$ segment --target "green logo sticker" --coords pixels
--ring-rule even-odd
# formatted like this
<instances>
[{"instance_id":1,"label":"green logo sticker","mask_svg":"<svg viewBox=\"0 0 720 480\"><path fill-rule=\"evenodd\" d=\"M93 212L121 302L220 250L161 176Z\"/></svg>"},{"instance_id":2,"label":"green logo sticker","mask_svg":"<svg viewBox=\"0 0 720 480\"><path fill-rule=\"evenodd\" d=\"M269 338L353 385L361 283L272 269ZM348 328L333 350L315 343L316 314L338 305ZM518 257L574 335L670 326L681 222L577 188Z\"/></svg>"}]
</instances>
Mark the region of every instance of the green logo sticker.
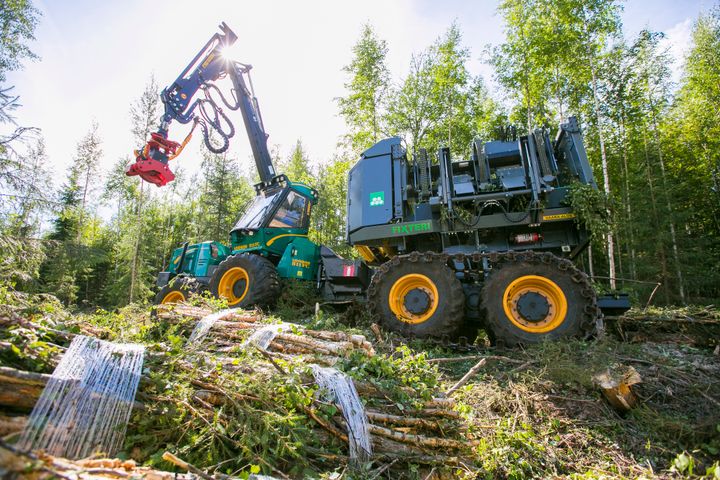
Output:
<instances>
[{"instance_id":1,"label":"green logo sticker","mask_svg":"<svg viewBox=\"0 0 720 480\"><path fill-rule=\"evenodd\" d=\"M432 226L431 222L423 222L421 223L411 223L401 224L396 226L392 226L392 234L397 235L410 234L422 232L428 232L432 231Z\"/></svg>"},{"instance_id":2,"label":"green logo sticker","mask_svg":"<svg viewBox=\"0 0 720 480\"><path fill-rule=\"evenodd\" d=\"M370 193L369 198L369 202L370 206L380 206L384 205L384 191L382 191L378 192Z\"/></svg>"}]
</instances>

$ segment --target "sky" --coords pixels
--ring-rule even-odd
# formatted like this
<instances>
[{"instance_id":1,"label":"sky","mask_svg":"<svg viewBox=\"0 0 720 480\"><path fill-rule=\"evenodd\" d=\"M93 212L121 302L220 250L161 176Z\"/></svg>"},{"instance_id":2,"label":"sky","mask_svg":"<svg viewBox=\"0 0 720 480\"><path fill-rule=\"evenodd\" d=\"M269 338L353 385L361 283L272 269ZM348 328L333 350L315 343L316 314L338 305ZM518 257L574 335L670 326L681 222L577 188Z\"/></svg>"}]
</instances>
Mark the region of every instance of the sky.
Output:
<instances>
[{"instance_id":1,"label":"sky","mask_svg":"<svg viewBox=\"0 0 720 480\"><path fill-rule=\"evenodd\" d=\"M104 153L99 166L105 174L119 158L129 157L134 146L130 132L129 106L140 96L151 74L162 87L171 83L224 20L240 37L231 53L236 60L253 65L252 77L271 145L277 145L285 157L300 138L313 164L330 161L345 129L334 99L343 95L347 76L341 69L351 61L352 49L364 24L369 22L390 47L387 61L394 81L398 83L407 70L411 55L426 48L456 20L473 55L469 64L470 73L483 75L492 88L492 70L482 61L485 47L503 42L503 24L496 12L497 2L488 0L464 0L262 1L249 2L244 0L212 1L169 0L106 2L94 0L34 0L43 14L31 47L41 60L27 63L23 70L9 74L7 84L14 85L22 105L15 115L18 125L40 127L57 186L63 182L78 142L89 129L94 118L99 123ZM713 6L712 0L629 0L624 3L623 24L629 39L646 26L666 33L665 43L676 60L676 71L688 45L692 26L699 13ZM245 173L254 168L240 113L231 111L231 118L241 131L232 141L230 153L240 158ZM187 171L198 170L201 135L194 136L192 145L176 161ZM181 142L189 128L175 123L169 137Z\"/></svg>"}]
</instances>

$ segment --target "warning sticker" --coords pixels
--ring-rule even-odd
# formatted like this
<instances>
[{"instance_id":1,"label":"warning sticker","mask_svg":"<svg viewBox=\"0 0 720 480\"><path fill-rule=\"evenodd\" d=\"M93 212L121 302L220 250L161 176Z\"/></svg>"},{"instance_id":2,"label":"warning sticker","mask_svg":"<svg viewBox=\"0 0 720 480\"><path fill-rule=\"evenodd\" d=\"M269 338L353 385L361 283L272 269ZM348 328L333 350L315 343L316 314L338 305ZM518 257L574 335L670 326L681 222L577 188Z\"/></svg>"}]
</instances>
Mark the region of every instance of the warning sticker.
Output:
<instances>
[{"instance_id":1,"label":"warning sticker","mask_svg":"<svg viewBox=\"0 0 720 480\"><path fill-rule=\"evenodd\" d=\"M544 215L542 218L543 221L552 221L561 220L572 219L576 217L577 216L573 213L562 213L564 214Z\"/></svg>"}]
</instances>

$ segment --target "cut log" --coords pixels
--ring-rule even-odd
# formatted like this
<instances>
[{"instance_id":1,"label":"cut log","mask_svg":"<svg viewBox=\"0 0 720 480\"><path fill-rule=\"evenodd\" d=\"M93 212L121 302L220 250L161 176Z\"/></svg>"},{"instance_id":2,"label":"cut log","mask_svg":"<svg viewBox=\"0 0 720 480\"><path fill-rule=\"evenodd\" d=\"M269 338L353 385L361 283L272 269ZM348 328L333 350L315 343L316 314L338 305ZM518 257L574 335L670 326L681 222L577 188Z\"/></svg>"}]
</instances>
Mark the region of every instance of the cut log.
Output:
<instances>
[{"instance_id":1,"label":"cut log","mask_svg":"<svg viewBox=\"0 0 720 480\"><path fill-rule=\"evenodd\" d=\"M319 340L309 337L286 333L278 333L275 339L280 342L293 344L313 350L320 350L327 351L338 356L341 356L350 351L355 349L355 346L350 342L331 342Z\"/></svg>"},{"instance_id":2,"label":"cut log","mask_svg":"<svg viewBox=\"0 0 720 480\"><path fill-rule=\"evenodd\" d=\"M437 422L422 418L413 417L398 415L393 415L375 411L368 411L365 412L370 421L377 424L379 423L387 425L403 426L427 429L428 430L440 430L444 427Z\"/></svg>"},{"instance_id":3,"label":"cut log","mask_svg":"<svg viewBox=\"0 0 720 480\"><path fill-rule=\"evenodd\" d=\"M11 407L21 409L32 409L51 375L24 371L8 367L0 367L0 405L7 407Z\"/></svg>"},{"instance_id":4,"label":"cut log","mask_svg":"<svg viewBox=\"0 0 720 480\"><path fill-rule=\"evenodd\" d=\"M5 437L5 436L20 432L23 430L28 420L28 416L8 416L0 414L0 437Z\"/></svg>"},{"instance_id":5,"label":"cut log","mask_svg":"<svg viewBox=\"0 0 720 480\"><path fill-rule=\"evenodd\" d=\"M443 438L409 434L372 424L370 424L369 429L370 433L392 439L399 442L426 448L449 448L457 450L463 450L478 443L474 441L461 442L456 440Z\"/></svg>"}]
</instances>

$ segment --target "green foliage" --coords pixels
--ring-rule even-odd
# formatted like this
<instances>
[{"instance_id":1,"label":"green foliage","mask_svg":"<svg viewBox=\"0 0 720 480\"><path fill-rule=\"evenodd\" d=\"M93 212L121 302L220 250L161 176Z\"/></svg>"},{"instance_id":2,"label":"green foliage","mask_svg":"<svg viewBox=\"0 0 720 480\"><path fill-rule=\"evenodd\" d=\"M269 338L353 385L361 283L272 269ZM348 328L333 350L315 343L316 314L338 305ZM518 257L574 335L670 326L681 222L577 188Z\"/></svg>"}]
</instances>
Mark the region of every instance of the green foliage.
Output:
<instances>
[{"instance_id":1,"label":"green foliage","mask_svg":"<svg viewBox=\"0 0 720 480\"><path fill-rule=\"evenodd\" d=\"M16 286L21 286L28 290L33 290L39 275L39 269L45 258L45 250L40 242L34 239L22 238L17 238L0 234L0 249L3 253L2 259L0 259L0 281L9 283Z\"/></svg>"},{"instance_id":2,"label":"green foliage","mask_svg":"<svg viewBox=\"0 0 720 480\"><path fill-rule=\"evenodd\" d=\"M589 230L591 237L596 240L603 238L612 226L609 211L609 201L607 195L603 192L592 186L587 184L575 183L569 188L567 199L576 216L575 221Z\"/></svg>"},{"instance_id":3,"label":"green foliage","mask_svg":"<svg viewBox=\"0 0 720 480\"><path fill-rule=\"evenodd\" d=\"M518 479L533 478L546 475L550 472L557 471L557 461L547 455L547 450L540 436L551 434L551 432L535 432L531 424L523 423L516 425L512 420L508 419L499 424L492 440L482 440L476 449L477 455L481 458L482 469L485 473L483 477L488 479L497 478Z\"/></svg>"},{"instance_id":4,"label":"green foliage","mask_svg":"<svg viewBox=\"0 0 720 480\"><path fill-rule=\"evenodd\" d=\"M370 379L371 383L385 391L391 392L395 395L390 399L395 402L398 409L402 411L413 406L418 407L423 400L429 400L435 388L439 386L437 368L427 362L427 353L422 351L418 352L413 350L406 346L399 346L392 355L376 355L371 358L359 352L354 352L334 366L356 379L366 381ZM413 392L411 396L408 390L403 387L410 387Z\"/></svg>"},{"instance_id":5,"label":"green foliage","mask_svg":"<svg viewBox=\"0 0 720 480\"><path fill-rule=\"evenodd\" d=\"M306 153L303 146L302 142L299 138L286 161L281 161L276 167L276 171L286 174L291 181L303 183L313 186L316 182L311 172L310 164L311 162Z\"/></svg>"},{"instance_id":6,"label":"green foliage","mask_svg":"<svg viewBox=\"0 0 720 480\"><path fill-rule=\"evenodd\" d=\"M465 153L471 140L476 136L488 138L497 127L506 123L501 107L491 99L481 77L471 77L466 65L470 57L470 50L462 44L462 35L458 25L454 24L425 51L412 57L409 72L398 90L392 92L386 120L391 133L402 136L411 152L423 147L433 151L442 145L449 146L455 154Z\"/></svg>"},{"instance_id":7,"label":"green foliage","mask_svg":"<svg viewBox=\"0 0 720 480\"><path fill-rule=\"evenodd\" d=\"M370 25L366 23L363 27L360 38L353 48L353 58L350 64L342 69L351 77L345 85L349 95L338 99L340 113L345 120L350 132L347 137L353 152L359 152L367 148L380 139L380 134L383 130L382 118L390 77L385 61L388 50L386 42L378 38Z\"/></svg>"},{"instance_id":8,"label":"green foliage","mask_svg":"<svg viewBox=\"0 0 720 480\"><path fill-rule=\"evenodd\" d=\"M302 321L314 315L315 303L322 301L314 282L310 282L292 279L285 279L282 283L282 289L281 294L275 307L278 315L282 318L293 318L297 321Z\"/></svg>"},{"instance_id":9,"label":"green foliage","mask_svg":"<svg viewBox=\"0 0 720 480\"><path fill-rule=\"evenodd\" d=\"M346 93L337 103L349 130L333 159L322 163L308 157L306 147L299 139L286 158L274 151L277 170L318 189L320 197L311 217L310 239L345 256L356 255L345 242L347 173L360 152L385 135L400 135L409 151L449 144L456 159L467 154L468 143L476 136L489 140L508 118L526 128L554 124L573 113L581 119L588 153L598 179L606 180L611 193L605 199L586 189L572 189L571 202L579 212L578 220L588 226L594 240L592 272L599 276L610 274L606 232L614 234L616 277L663 284L655 300L667 304L683 300L711 304L720 298L720 128L716 111L708 106L719 104L720 13L717 7L702 14L696 21L679 89L671 83L671 59L662 47L663 34L645 28L635 38L621 39L620 3L614 0L500 1L498 11L505 24L505 41L485 53L504 96L498 96L467 68L473 56L456 22L410 58L410 68L393 83L387 61L389 46L370 25L363 26L347 67ZM54 292L67 304L114 306L151 301L155 275L182 241L227 240L228 231L252 193L253 175L242 176L238 158L204 152L202 170L191 178L179 169L176 181L159 191L123 175L130 158L118 159L108 176L101 197L96 190L97 161L103 153L96 123L80 140L64 186L52 193L48 159L41 136L32 139L21 149L14 135L0 137L0 233L6 243L14 242L3 260L1 274L22 289ZM0 63L0 73L14 69L33 56L26 46L37 24L38 12L28 1L7 2L0 16L3 27L3 55L14 60ZM151 78L130 109L130 129L136 148L141 146L155 127L162 108L157 81ZM0 122L7 122L18 101L7 89L0 89ZM109 206L114 217L107 223L95 217L100 201ZM41 232L49 217L53 231ZM637 300L645 302L650 291L642 292ZM603 208L610 204L612 219Z\"/></svg>"},{"instance_id":10,"label":"green foliage","mask_svg":"<svg viewBox=\"0 0 720 480\"><path fill-rule=\"evenodd\" d=\"M202 166L205 183L199 197L199 211L195 220L198 225L198 235L203 240L210 240L227 241L229 233L241 210L254 196L254 192L249 182L240 176L237 160L225 154L213 154L204 150Z\"/></svg>"},{"instance_id":11,"label":"green foliage","mask_svg":"<svg viewBox=\"0 0 720 480\"><path fill-rule=\"evenodd\" d=\"M310 239L319 244L327 246L342 255L351 255L351 250L345 240L347 175L351 165L351 161L341 158L336 158L328 165L320 165L317 179L312 183L319 192L319 202L312 210L311 226L309 235Z\"/></svg>"},{"instance_id":12,"label":"green foliage","mask_svg":"<svg viewBox=\"0 0 720 480\"><path fill-rule=\"evenodd\" d=\"M0 49L0 85L6 80L6 73L21 68L21 60L26 59L38 59L26 44L35 39L34 32L38 22L40 13L30 0L3 0L0 10Z\"/></svg>"}]
</instances>

